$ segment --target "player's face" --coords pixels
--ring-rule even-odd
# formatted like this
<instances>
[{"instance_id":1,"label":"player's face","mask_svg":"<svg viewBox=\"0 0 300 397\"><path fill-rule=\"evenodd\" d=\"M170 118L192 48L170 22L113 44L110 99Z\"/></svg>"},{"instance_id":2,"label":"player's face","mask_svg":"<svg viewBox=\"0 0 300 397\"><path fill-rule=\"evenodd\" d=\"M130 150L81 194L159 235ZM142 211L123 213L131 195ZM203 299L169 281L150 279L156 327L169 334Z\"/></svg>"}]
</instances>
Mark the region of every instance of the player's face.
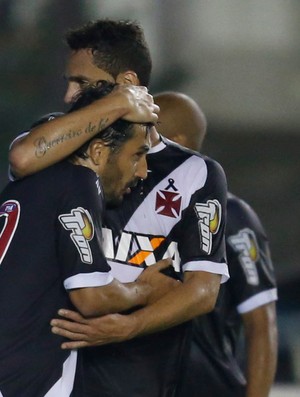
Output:
<instances>
[{"instance_id":1,"label":"player's face","mask_svg":"<svg viewBox=\"0 0 300 397\"><path fill-rule=\"evenodd\" d=\"M127 141L115 152L112 149L108 148L109 152L107 160L99 173L101 178L107 204L110 207L114 207L118 205L122 202L124 195L130 193L130 188L136 185L139 180L147 178L147 168L146 155L150 147L150 138L146 131L146 127L137 123L134 127L134 134L132 138Z\"/></svg>"},{"instance_id":2,"label":"player's face","mask_svg":"<svg viewBox=\"0 0 300 397\"><path fill-rule=\"evenodd\" d=\"M93 58L92 53L90 49L82 49L80 50L71 52L68 60L66 65L65 78L67 82L67 88L64 99L64 102L68 104L72 103L77 93L89 85L94 84L100 80L104 80L109 81L113 83L115 82L114 78L109 74L103 70L98 68L93 62Z\"/></svg>"}]
</instances>

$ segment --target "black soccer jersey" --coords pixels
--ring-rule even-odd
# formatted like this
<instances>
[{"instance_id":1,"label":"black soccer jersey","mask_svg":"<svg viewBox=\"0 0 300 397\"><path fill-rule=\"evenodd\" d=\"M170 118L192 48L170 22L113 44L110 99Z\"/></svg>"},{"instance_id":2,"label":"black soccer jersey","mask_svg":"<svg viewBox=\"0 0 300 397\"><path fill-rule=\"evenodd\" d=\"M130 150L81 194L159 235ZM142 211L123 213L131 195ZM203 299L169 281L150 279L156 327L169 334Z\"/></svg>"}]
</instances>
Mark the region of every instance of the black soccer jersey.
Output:
<instances>
[{"instance_id":1,"label":"black soccer jersey","mask_svg":"<svg viewBox=\"0 0 300 397\"><path fill-rule=\"evenodd\" d=\"M221 286L216 306L213 312L193 320L192 344L185 365L183 375L180 379L180 386L176 397L197 397L201 396L220 397L245 397L246 382L236 355L239 333L242 323L241 314L248 312L277 299L277 291L273 268L270 255L267 237L259 219L251 207L242 200L229 193L227 207L226 247L230 278L228 282Z\"/></svg>"},{"instance_id":2,"label":"black soccer jersey","mask_svg":"<svg viewBox=\"0 0 300 397\"><path fill-rule=\"evenodd\" d=\"M180 277L184 271L206 271L222 275L224 281L228 278L228 273L225 258L225 248L224 233L226 198L226 180L222 169L217 162L165 140L151 149L147 159L148 163L148 178L128 195L120 208L106 212L104 235L105 252L112 270L114 277L124 282L134 281L143 269L163 258L172 257L174 264L173 277ZM85 349L81 350L82 366L78 372L78 396L151 397L166 397L173 396L180 372L181 359L188 323L168 330L129 341L97 348Z\"/></svg>"},{"instance_id":3,"label":"black soccer jersey","mask_svg":"<svg viewBox=\"0 0 300 397\"><path fill-rule=\"evenodd\" d=\"M83 287L93 287L108 284L112 279L109 267L99 244L102 239L101 226L101 217L103 202L100 183L95 173L85 167L75 166L68 162L62 162L41 172L18 181L9 183L0 196L0 381L0 395L4 397L42 397L67 397L71 393L75 373L77 353L60 349L61 338L51 333L50 320L55 317L59 308L71 306L66 290Z\"/></svg>"}]
</instances>

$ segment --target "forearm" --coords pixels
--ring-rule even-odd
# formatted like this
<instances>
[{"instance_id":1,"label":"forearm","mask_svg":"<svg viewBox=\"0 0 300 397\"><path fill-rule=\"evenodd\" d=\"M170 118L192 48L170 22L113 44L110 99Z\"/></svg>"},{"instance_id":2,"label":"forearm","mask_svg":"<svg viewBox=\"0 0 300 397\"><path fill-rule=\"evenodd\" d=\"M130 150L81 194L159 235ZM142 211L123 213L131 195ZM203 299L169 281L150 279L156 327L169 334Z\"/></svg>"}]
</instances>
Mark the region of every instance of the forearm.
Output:
<instances>
[{"instance_id":1,"label":"forearm","mask_svg":"<svg viewBox=\"0 0 300 397\"><path fill-rule=\"evenodd\" d=\"M100 316L110 313L121 313L130 309L145 305L158 300L172 289L177 287L178 282L160 272L171 265L171 259L166 259L158 262L144 271L142 276L135 281L130 283L122 283L115 279L109 284L104 286L92 288L82 288L70 291L70 298L75 306L85 317Z\"/></svg>"},{"instance_id":2,"label":"forearm","mask_svg":"<svg viewBox=\"0 0 300 397\"><path fill-rule=\"evenodd\" d=\"M120 313L135 307L146 305L151 289L146 283L140 282L134 282L126 284L119 283L116 279L111 283L105 286L92 288L83 288L70 291L70 298L75 307L79 310L82 315L86 317L101 316L110 313Z\"/></svg>"},{"instance_id":3,"label":"forearm","mask_svg":"<svg viewBox=\"0 0 300 397\"><path fill-rule=\"evenodd\" d=\"M146 307L135 312L128 317L132 318L133 329L131 331L131 337L157 332L167 329L187 321L195 317L211 311L214 307L219 290L220 280L220 276L204 272L191 272L186 278L184 282L175 289L171 291L158 301Z\"/></svg>"},{"instance_id":4,"label":"forearm","mask_svg":"<svg viewBox=\"0 0 300 397\"><path fill-rule=\"evenodd\" d=\"M99 100L84 108L45 123L31 130L29 134L15 142L9 152L9 160L12 172L17 177L23 177L41 170L60 161L75 151L87 141L116 120L124 115L128 109L118 100L117 96L112 97L108 96Z\"/></svg>"},{"instance_id":5,"label":"forearm","mask_svg":"<svg viewBox=\"0 0 300 397\"><path fill-rule=\"evenodd\" d=\"M254 310L256 318L260 317L260 321L255 324L251 320L245 323L246 342L247 350L247 368L246 372L247 384L247 390L246 397L268 397L274 380L276 370L277 358L277 332L275 312L275 306L273 303Z\"/></svg>"}]
</instances>

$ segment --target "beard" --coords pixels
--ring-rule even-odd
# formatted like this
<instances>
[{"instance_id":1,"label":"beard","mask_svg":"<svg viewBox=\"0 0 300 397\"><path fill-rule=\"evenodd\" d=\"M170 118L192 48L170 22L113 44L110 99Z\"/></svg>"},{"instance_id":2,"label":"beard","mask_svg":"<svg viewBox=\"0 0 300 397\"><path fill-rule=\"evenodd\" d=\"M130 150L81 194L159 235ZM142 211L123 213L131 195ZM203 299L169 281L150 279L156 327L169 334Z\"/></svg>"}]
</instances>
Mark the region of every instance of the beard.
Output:
<instances>
[{"instance_id":1,"label":"beard","mask_svg":"<svg viewBox=\"0 0 300 397\"><path fill-rule=\"evenodd\" d=\"M123 200L123 196L122 198L118 198L114 197L116 198L110 198L107 200L106 201L106 209L110 209L108 210L114 209L118 207L122 204Z\"/></svg>"}]
</instances>

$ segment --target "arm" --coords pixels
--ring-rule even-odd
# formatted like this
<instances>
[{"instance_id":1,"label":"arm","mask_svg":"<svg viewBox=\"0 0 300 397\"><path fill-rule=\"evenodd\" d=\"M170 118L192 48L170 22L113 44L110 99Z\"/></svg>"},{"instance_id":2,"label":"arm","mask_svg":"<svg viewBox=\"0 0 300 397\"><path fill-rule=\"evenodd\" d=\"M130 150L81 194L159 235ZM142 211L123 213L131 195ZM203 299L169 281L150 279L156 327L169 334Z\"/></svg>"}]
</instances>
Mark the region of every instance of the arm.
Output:
<instances>
[{"instance_id":1,"label":"arm","mask_svg":"<svg viewBox=\"0 0 300 397\"><path fill-rule=\"evenodd\" d=\"M139 279L134 282L123 284L114 279L111 283L100 287L80 288L69 291L70 299L74 305L84 317L98 316L110 313L122 312L138 306L143 306L159 299L171 289L173 290L179 283L175 280L159 272L171 264L171 259L160 260L155 266L145 270L145 275L142 281Z\"/></svg>"},{"instance_id":2,"label":"arm","mask_svg":"<svg viewBox=\"0 0 300 397\"><path fill-rule=\"evenodd\" d=\"M65 342L62 348L75 348L99 345L131 339L145 334L157 332L174 326L189 320L196 316L209 312L213 309L218 294L220 282L220 276L206 272L186 272L183 284L179 284L176 289L172 290L156 302L129 315L125 315L115 314L93 319L85 319L77 313L71 311L65 310L60 311L59 314L70 320L56 319L51 322L52 327L52 332L67 337L75 342Z\"/></svg>"},{"instance_id":3,"label":"arm","mask_svg":"<svg viewBox=\"0 0 300 397\"><path fill-rule=\"evenodd\" d=\"M80 110L65 115L32 129L28 135L15 141L12 146L9 153L9 161L12 172L14 176L20 178L39 171L63 159L72 153L99 132L120 118L135 122L153 122L157 121L158 106L154 104L153 99L145 87L141 87L129 85L119 85L106 97L96 101L92 104Z\"/></svg>"},{"instance_id":4,"label":"arm","mask_svg":"<svg viewBox=\"0 0 300 397\"><path fill-rule=\"evenodd\" d=\"M171 291L161 299L153 304L133 313L132 317L134 321L134 325L130 335L137 336L160 331L190 320L195 317L210 312L214 308L219 290L220 282L220 276L212 273L199 271L195 272L185 272L184 281L176 290Z\"/></svg>"},{"instance_id":5,"label":"arm","mask_svg":"<svg viewBox=\"0 0 300 397\"><path fill-rule=\"evenodd\" d=\"M275 303L272 302L242 315L245 330L247 353L247 368L246 372L247 384L247 390L246 397L268 397L274 380L277 360L277 335L276 314Z\"/></svg>"}]
</instances>

